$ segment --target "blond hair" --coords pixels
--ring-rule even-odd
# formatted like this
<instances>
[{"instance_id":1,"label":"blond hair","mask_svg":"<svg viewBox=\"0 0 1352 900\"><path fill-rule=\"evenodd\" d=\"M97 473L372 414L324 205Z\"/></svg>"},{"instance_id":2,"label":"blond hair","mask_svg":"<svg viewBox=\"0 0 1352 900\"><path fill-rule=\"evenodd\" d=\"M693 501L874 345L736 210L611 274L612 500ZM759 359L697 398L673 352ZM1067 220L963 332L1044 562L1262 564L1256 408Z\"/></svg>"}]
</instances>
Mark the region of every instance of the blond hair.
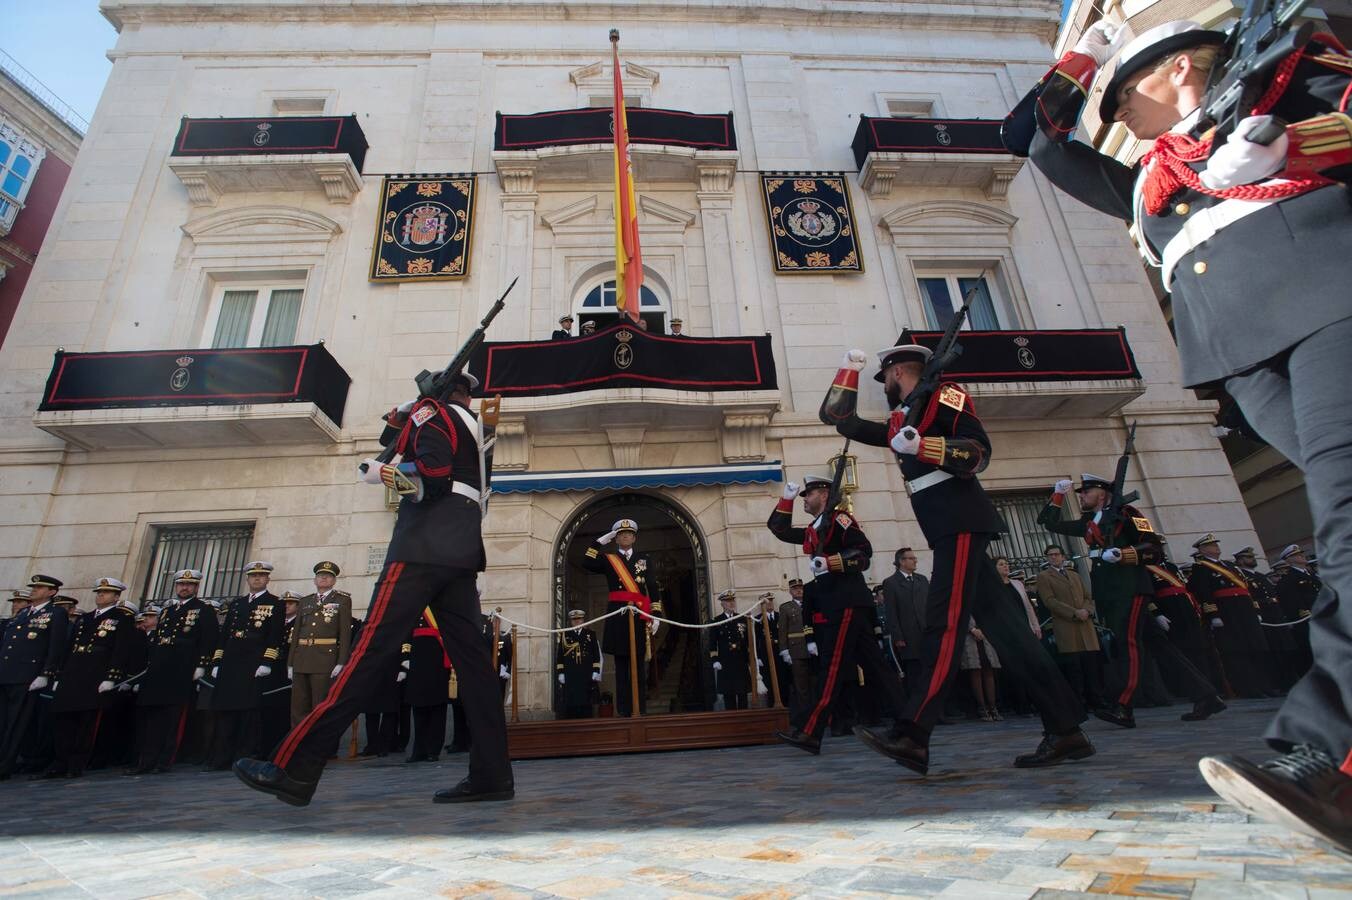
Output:
<instances>
[{"instance_id":1,"label":"blond hair","mask_svg":"<svg viewBox=\"0 0 1352 900\"><path fill-rule=\"evenodd\" d=\"M1219 57L1222 45L1214 44L1209 44L1183 50L1170 55L1155 65L1154 71L1161 72L1172 67L1177 60L1183 57L1190 58L1193 71L1205 79L1214 67Z\"/></svg>"}]
</instances>

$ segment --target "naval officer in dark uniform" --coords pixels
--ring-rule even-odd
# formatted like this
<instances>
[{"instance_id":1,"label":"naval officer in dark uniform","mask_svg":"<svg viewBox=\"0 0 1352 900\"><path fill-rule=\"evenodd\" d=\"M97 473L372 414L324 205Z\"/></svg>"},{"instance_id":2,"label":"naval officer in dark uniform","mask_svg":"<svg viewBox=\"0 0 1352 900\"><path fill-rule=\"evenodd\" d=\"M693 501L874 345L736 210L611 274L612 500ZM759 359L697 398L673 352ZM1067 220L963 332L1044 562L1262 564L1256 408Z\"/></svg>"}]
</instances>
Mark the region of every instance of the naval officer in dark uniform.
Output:
<instances>
[{"instance_id":1,"label":"naval officer in dark uniform","mask_svg":"<svg viewBox=\"0 0 1352 900\"><path fill-rule=\"evenodd\" d=\"M1289 627L1296 656L1295 666L1302 677L1312 664L1310 623L1308 619L1322 591L1323 581L1312 569L1303 550L1295 543L1284 548L1279 560L1287 566L1276 586L1277 594L1288 621L1295 623Z\"/></svg>"},{"instance_id":2,"label":"naval officer in dark uniform","mask_svg":"<svg viewBox=\"0 0 1352 900\"><path fill-rule=\"evenodd\" d=\"M428 397L388 413L382 442L393 442L403 462L391 465L368 459L363 479L399 490L402 498L382 573L375 587L368 614L348 662L321 703L286 736L267 759L240 759L235 766L236 775L249 786L300 807L309 803L331 751L342 732L399 669L401 650L425 607L432 611L457 678L472 738L468 776L454 787L435 793L435 802L508 800L514 796L514 784L507 752L506 722L482 632L476 577L486 566L481 527L487 467L482 422L469 410L470 394L479 382L467 373L457 375L447 404Z\"/></svg>"},{"instance_id":3,"label":"naval officer in dark uniform","mask_svg":"<svg viewBox=\"0 0 1352 900\"><path fill-rule=\"evenodd\" d=\"M213 745L206 766L207 770L222 771L229 769L233 759L255 751L262 734L263 691L275 686L269 678L277 668L284 675L285 609L282 600L267 589L273 567L268 561L254 561L247 564L245 572L249 593L234 599L228 605L212 661L213 688L211 702L214 725Z\"/></svg>"},{"instance_id":4,"label":"naval officer in dark uniform","mask_svg":"<svg viewBox=\"0 0 1352 900\"><path fill-rule=\"evenodd\" d=\"M562 717L568 719L591 718L593 699L602 678L603 657L595 632L581 625L587 616L584 610L574 609L569 612L570 629L560 634L555 652L557 677L561 699Z\"/></svg>"},{"instance_id":5,"label":"naval officer in dark uniform","mask_svg":"<svg viewBox=\"0 0 1352 900\"><path fill-rule=\"evenodd\" d=\"M748 633L750 624L746 618L737 614L735 590L724 590L718 598L723 611L710 621L718 624L712 630L709 654L718 690L724 699L724 705L726 710L742 710L748 708L749 674L750 656Z\"/></svg>"},{"instance_id":6,"label":"naval officer in dark uniform","mask_svg":"<svg viewBox=\"0 0 1352 900\"><path fill-rule=\"evenodd\" d=\"M882 382L891 413L888 423L868 422L857 415L858 380L868 358L862 350L848 350L823 405L843 435L871 446L890 447L905 479L912 506L923 533L932 548L934 561L925 617L924 688L911 693L905 713L888 732L860 726L854 730L867 745L922 775L928 770L930 736L960 666L961 652L972 618L977 618L1005 668L1023 683L1042 719L1044 738L1035 752L1015 758L1015 766L1031 767L1090 757L1095 750L1078 726L1086 718L1080 701L1031 630L1023 607L1008 603L997 572L986 551L990 541L1006 527L977 478L990 459L990 442L966 391L957 384L943 383L930 396L916 426L906 425L909 409L902 404L918 385L931 351L903 332L894 346L879 352L875 381Z\"/></svg>"},{"instance_id":7,"label":"naval officer in dark uniform","mask_svg":"<svg viewBox=\"0 0 1352 900\"><path fill-rule=\"evenodd\" d=\"M638 527L634 520L626 518L615 522L610 532L598 538L584 553L583 567L606 577L610 609L627 606L632 612L606 619L602 637L602 650L614 657L616 664L615 682L618 716L631 716L633 712L631 665L637 670L638 711L646 714L647 667L652 651L652 638L657 632L659 623L646 614L663 615L661 600L650 596L650 559L635 549ZM630 654L630 615L634 616L634 658Z\"/></svg>"},{"instance_id":8,"label":"naval officer in dark uniform","mask_svg":"<svg viewBox=\"0 0 1352 900\"><path fill-rule=\"evenodd\" d=\"M1343 288L1352 268L1352 210L1345 185L1352 170L1351 57L1323 35L1277 66L1258 103L1221 146L1196 123L1222 35L1191 22L1171 22L1149 30L1125 46L1101 102L1100 119L1122 121L1136 138L1156 141L1138 169L1132 169L1068 139L1096 69L1113 57L1117 42L1110 22L1096 24L1015 111L1006 126L1011 151L1027 155L1061 189L1100 211L1137 223L1145 255L1161 264L1163 285L1171 291L1185 387L1223 385L1259 434L1303 471L1327 587L1311 611L1312 669L1293 688L1267 732L1268 743L1282 755L1259 766L1233 756L1205 757L1199 765L1212 788L1247 811L1352 848L1349 802L1330 799L1352 794L1352 608L1352 406L1344 396L1352 375L1352 311ZM1262 126L1279 133L1270 143L1249 139Z\"/></svg>"},{"instance_id":9,"label":"naval officer in dark uniform","mask_svg":"<svg viewBox=\"0 0 1352 900\"><path fill-rule=\"evenodd\" d=\"M23 741L35 716L40 692L49 687L61 666L68 644L69 617L65 609L53 602L63 584L58 578L40 574L31 576L28 584L30 605L12 617L6 626L0 648L0 779L8 778L14 771Z\"/></svg>"},{"instance_id":10,"label":"naval officer in dark uniform","mask_svg":"<svg viewBox=\"0 0 1352 900\"><path fill-rule=\"evenodd\" d=\"M81 777L92 755L103 713L111 706L117 685L129 676L140 635L136 632L134 612L118 603L126 585L116 578L103 577L94 586L95 609L79 618L72 628L70 649L58 677L52 703L55 757L39 778Z\"/></svg>"}]
</instances>

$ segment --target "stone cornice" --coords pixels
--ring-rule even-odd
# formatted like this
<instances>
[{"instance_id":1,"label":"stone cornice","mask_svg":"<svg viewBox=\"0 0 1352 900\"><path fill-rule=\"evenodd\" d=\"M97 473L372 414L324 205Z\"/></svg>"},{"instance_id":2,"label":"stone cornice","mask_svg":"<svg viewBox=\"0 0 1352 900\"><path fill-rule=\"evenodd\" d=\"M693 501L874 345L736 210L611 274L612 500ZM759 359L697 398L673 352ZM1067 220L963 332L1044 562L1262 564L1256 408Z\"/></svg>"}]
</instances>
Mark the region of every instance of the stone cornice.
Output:
<instances>
[{"instance_id":1,"label":"stone cornice","mask_svg":"<svg viewBox=\"0 0 1352 900\"><path fill-rule=\"evenodd\" d=\"M301 22L493 21L496 25L513 18L528 22L593 20L610 24L622 19L807 27L881 28L930 28L1035 32L1049 43L1054 39L1060 18L1055 0L970 0L958 3L936 3L913 0L757 0L583 0L579 2L542 2L538 0L484 0L470 5L459 0L410 0L396 5L384 0L256 0L245 4L212 0L102 0L101 13L119 30L148 23Z\"/></svg>"}]
</instances>

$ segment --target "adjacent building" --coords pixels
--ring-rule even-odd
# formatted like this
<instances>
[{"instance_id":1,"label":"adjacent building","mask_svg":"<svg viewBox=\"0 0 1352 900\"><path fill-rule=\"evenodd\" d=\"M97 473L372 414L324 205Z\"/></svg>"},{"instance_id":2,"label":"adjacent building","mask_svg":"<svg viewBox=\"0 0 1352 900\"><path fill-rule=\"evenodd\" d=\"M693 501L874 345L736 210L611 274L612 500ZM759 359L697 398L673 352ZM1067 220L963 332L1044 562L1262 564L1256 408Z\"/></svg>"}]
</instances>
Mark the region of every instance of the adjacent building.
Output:
<instances>
[{"instance_id":1,"label":"adjacent building","mask_svg":"<svg viewBox=\"0 0 1352 900\"><path fill-rule=\"evenodd\" d=\"M815 415L845 348L886 348L903 328L935 330L970 290L981 340L1018 362L970 385L995 446L985 481L1012 527L998 549L1032 567L1047 538L1033 522L1054 480L1086 471L1111 475L1129 422L1139 423L1130 475L1145 511L1178 549L1212 530L1230 547L1256 543L1253 526L1212 428L1216 406L1183 389L1170 332L1124 228L1057 192L1031 167L1000 151L994 125L1048 66L1060 15L1057 3L765 2L624 2L340 3L103 0L101 9L119 30L112 73L51 230L0 358L0 489L4 494L0 574L17 585L34 569L59 574L78 592L106 573L126 579L138 599L164 597L171 569L188 563L208 570L207 593L230 595L247 558L271 559L281 588L303 587L316 560L336 560L354 597L369 596L394 516L382 490L357 483L356 463L378 450L379 414L411 395L416 371L443 366L512 277L520 279L490 337L532 354L564 314L600 323L595 345L602 375L563 391L504 392L486 537L485 605L530 626L557 627L571 607L604 610L602 585L579 566L588 542L622 516L636 518L670 617L693 623L710 617L716 592L735 587L747 604L807 569L799 551L773 539L763 526L785 479L823 468L843 443ZM441 280L371 280L384 243L430 239L417 221L385 238L386 175L431 183L453 174L473 181L466 251ZM556 125L611 102L610 27L621 30L622 73L631 119L645 280L643 337L614 328L614 218L609 134ZM857 447L855 510L875 545L874 581L889 575L895 548L925 547L895 466L882 451ZM696 633L669 628L659 634L654 708L694 707L708 691ZM553 640L521 630L516 689L526 714L546 714L552 703ZM833 179L846 199L787 226L765 191ZM623 362L663 341L674 317L694 339L662 377L640 386ZM849 270L826 272L784 241L848 227L856 243ZM1080 376L1049 364L1108 336L1123 370ZM712 378L721 353L755 352L756 378ZM863 410L884 417L882 391L864 391ZM518 142L503 122L531 125Z\"/></svg>"}]
</instances>

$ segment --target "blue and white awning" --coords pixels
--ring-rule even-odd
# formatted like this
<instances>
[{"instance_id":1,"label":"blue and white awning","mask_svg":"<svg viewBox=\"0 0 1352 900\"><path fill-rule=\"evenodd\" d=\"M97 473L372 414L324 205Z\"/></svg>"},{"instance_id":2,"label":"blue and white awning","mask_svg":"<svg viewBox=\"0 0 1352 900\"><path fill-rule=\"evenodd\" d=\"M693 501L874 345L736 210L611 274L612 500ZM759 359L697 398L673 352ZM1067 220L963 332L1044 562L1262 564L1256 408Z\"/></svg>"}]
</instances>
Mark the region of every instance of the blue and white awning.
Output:
<instances>
[{"instance_id":1,"label":"blue and white awning","mask_svg":"<svg viewBox=\"0 0 1352 900\"><path fill-rule=\"evenodd\" d=\"M561 491L587 491L706 485L721 485L778 482L783 480L782 462L776 460L771 462L704 466L608 470L511 473L495 473L492 478L492 492L498 494Z\"/></svg>"}]
</instances>

